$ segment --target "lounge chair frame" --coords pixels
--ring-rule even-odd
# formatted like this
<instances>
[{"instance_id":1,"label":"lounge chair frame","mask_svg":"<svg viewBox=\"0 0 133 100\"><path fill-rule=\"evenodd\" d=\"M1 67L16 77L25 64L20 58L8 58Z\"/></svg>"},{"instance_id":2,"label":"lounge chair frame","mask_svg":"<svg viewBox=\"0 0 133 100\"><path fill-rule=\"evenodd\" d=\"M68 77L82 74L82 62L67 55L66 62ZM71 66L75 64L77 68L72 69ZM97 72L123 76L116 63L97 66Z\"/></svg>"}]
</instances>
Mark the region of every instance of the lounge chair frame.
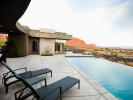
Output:
<instances>
[{"instance_id":1,"label":"lounge chair frame","mask_svg":"<svg viewBox=\"0 0 133 100\"><path fill-rule=\"evenodd\" d=\"M16 95L17 91L15 94L15 100L23 100L32 95L33 95L33 99L32 100L35 98L38 100L57 100L59 97L60 99L61 100L62 100L62 97L63 93L72 87L76 84L78 84L78 89L80 89L80 80L69 76L68 76L64 78L49 85L45 85L37 89L35 89L29 84L25 81L26 80L22 78L18 79L20 80L26 85L24 86L28 88L32 91L30 92L29 93L25 95L20 98L17 98ZM21 90L23 91L20 93L21 95L24 90ZM51 99L52 95L54 97Z\"/></svg>"},{"instance_id":2,"label":"lounge chair frame","mask_svg":"<svg viewBox=\"0 0 133 100\"><path fill-rule=\"evenodd\" d=\"M1 57L0 58L1 59L5 62L7 62L6 57L7 59L7 54L9 53L2 53Z\"/></svg>"},{"instance_id":3,"label":"lounge chair frame","mask_svg":"<svg viewBox=\"0 0 133 100\"><path fill-rule=\"evenodd\" d=\"M40 70L34 71L27 71L26 66L25 68L21 68L19 69L13 70L2 60L1 59L1 63L10 71L3 74L2 84L3 83L4 84L6 91L7 94L8 92L8 87L11 85L16 83L20 81L21 80L16 80L9 83L7 81L10 79L15 77L13 73L19 70L25 69L25 72L23 73L18 74L19 76L25 79L27 79L37 76L44 74L51 73L51 78L52 76L52 70L48 69L47 68L41 70L44 70L44 72L43 73L33 74L34 73L38 71L42 71ZM36 81L38 81L33 83L36 83L40 81L45 79L44 78L40 78L36 77ZM28 76L24 75L28 73ZM47 70L45 72L45 69Z\"/></svg>"},{"instance_id":4,"label":"lounge chair frame","mask_svg":"<svg viewBox=\"0 0 133 100\"><path fill-rule=\"evenodd\" d=\"M33 85L42 81L45 81L45 85L47 85L46 78L32 77L24 80L26 81L26 82L32 86ZM2 63L9 71L10 72L10 76L14 76L14 77L19 80L16 81L21 81L19 79L22 77L20 76L15 72L14 73L14 69L13 71L3 60ZM26 88L27 87L25 87L20 90L20 91L16 92L15 98L19 98L21 98L21 97L23 93ZM29 95L25 95L25 97L28 97L32 95L33 94L27 94ZM17 94L20 92L21 92L21 95L20 93L18 97L17 96ZM12 83L14 83L13 81Z\"/></svg>"}]
</instances>

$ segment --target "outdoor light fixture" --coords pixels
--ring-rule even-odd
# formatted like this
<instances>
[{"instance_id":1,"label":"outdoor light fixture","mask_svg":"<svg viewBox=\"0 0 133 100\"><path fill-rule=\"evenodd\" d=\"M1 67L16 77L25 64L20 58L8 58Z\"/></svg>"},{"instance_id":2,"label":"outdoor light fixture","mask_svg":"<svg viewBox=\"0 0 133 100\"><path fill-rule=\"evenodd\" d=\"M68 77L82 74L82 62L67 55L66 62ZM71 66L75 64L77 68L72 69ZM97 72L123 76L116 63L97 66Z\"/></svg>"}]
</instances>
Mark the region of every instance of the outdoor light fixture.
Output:
<instances>
[{"instance_id":1,"label":"outdoor light fixture","mask_svg":"<svg viewBox=\"0 0 133 100\"><path fill-rule=\"evenodd\" d=\"M0 27L3 27L1 24Z\"/></svg>"},{"instance_id":2,"label":"outdoor light fixture","mask_svg":"<svg viewBox=\"0 0 133 100\"><path fill-rule=\"evenodd\" d=\"M9 32L13 32L11 29Z\"/></svg>"}]
</instances>

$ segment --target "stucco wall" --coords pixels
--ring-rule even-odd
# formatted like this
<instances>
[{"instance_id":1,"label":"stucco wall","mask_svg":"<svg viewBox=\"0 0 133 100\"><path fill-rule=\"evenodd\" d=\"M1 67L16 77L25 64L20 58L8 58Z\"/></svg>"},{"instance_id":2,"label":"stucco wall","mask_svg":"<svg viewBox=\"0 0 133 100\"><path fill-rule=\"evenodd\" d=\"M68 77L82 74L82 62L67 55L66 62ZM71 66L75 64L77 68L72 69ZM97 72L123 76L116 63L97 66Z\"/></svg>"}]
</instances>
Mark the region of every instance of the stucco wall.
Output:
<instances>
[{"instance_id":1,"label":"stucco wall","mask_svg":"<svg viewBox=\"0 0 133 100\"><path fill-rule=\"evenodd\" d=\"M53 39L48 39L40 38L40 42L39 40L40 44L40 56L43 52L44 54L44 51L47 49L45 48L50 48L51 49L51 53L55 54L55 40Z\"/></svg>"},{"instance_id":2,"label":"stucco wall","mask_svg":"<svg viewBox=\"0 0 133 100\"><path fill-rule=\"evenodd\" d=\"M23 34L13 33L14 34L9 34L8 36L8 40L14 40L12 39L16 40L21 50L22 57L23 56L27 56L28 54L28 47L27 49L28 46L27 41L28 43L28 38L27 34Z\"/></svg>"}]
</instances>

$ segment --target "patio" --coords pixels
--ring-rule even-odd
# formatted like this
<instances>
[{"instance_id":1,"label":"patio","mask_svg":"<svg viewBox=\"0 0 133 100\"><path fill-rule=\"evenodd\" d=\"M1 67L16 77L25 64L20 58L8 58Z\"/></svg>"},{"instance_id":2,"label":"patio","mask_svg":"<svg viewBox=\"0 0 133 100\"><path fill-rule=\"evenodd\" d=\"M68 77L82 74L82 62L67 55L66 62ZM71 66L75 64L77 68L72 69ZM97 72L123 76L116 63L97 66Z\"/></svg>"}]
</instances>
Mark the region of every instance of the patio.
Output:
<instances>
[{"instance_id":1,"label":"patio","mask_svg":"<svg viewBox=\"0 0 133 100\"><path fill-rule=\"evenodd\" d=\"M106 90L89 77L84 73L81 71L74 65L66 59L65 55L46 56L33 55L24 57L16 58L7 58L7 64L12 67L12 69L27 67L28 70L35 70L43 68L46 68L44 67L51 69L53 72L53 77L51 78L50 74L39 76L42 77L46 77L47 81L47 84L50 84L66 76L71 76L80 79L80 88L79 90L77 85L76 85L63 94L63 100L118 100ZM18 83L10 86L9 88L9 92L7 95L5 92L5 88L2 83L2 77L3 73L8 71L4 66L0 65L0 100L15 100L14 95L15 91L19 90L19 88L23 85L20 83ZM31 100L31 98L26 99L29 100ZM69 55L71 55L70 53ZM74 56L73 54L72 56ZM81 54L80 56L82 56Z\"/></svg>"}]
</instances>

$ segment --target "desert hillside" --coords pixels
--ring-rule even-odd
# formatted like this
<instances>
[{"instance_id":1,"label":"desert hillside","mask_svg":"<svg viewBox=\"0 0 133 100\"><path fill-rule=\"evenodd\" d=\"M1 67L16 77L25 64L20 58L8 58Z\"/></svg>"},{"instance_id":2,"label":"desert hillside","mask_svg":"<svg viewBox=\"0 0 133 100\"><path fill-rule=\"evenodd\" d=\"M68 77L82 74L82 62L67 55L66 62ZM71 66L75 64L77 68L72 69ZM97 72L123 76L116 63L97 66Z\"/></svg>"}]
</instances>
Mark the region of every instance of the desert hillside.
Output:
<instances>
[{"instance_id":1,"label":"desert hillside","mask_svg":"<svg viewBox=\"0 0 133 100\"><path fill-rule=\"evenodd\" d=\"M96 48L98 47L94 44L87 44L82 40L78 38L74 38L71 40L67 40L66 45L67 48L71 48L80 49L87 49Z\"/></svg>"}]
</instances>

